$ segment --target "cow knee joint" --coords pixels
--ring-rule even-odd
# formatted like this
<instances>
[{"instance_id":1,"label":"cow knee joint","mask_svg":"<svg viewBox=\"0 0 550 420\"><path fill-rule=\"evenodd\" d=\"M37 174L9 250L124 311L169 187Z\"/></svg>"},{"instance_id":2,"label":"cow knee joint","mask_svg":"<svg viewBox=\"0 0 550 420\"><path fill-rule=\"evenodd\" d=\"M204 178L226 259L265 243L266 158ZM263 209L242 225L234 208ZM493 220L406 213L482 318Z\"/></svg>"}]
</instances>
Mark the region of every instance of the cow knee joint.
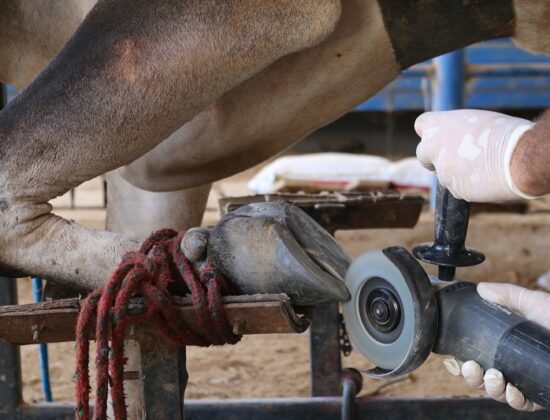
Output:
<instances>
[{"instance_id":1,"label":"cow knee joint","mask_svg":"<svg viewBox=\"0 0 550 420\"><path fill-rule=\"evenodd\" d=\"M23 201L12 201L2 198L0 201L0 266L3 273L7 268L7 272L23 273L23 267L21 266L22 252L26 253L30 247L34 244L37 237L42 238L48 232L52 225L60 221L71 223L55 216L51 213L52 207L49 203L42 203L36 204ZM35 257L39 259L40 255Z\"/></svg>"},{"instance_id":2,"label":"cow knee joint","mask_svg":"<svg viewBox=\"0 0 550 420\"><path fill-rule=\"evenodd\" d=\"M29 235L44 224L45 220L51 215L52 206L48 203L34 204L23 202L9 202L2 199L0 206L2 232L0 234L3 243L17 241Z\"/></svg>"}]
</instances>

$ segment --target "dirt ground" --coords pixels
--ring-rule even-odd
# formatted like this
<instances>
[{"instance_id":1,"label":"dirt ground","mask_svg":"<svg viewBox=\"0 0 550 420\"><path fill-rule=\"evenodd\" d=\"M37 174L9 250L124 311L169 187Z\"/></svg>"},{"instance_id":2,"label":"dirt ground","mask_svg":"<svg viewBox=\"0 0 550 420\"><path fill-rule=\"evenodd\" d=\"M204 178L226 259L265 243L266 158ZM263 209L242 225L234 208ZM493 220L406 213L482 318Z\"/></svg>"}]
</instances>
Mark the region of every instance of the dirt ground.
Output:
<instances>
[{"instance_id":1,"label":"dirt ground","mask_svg":"<svg viewBox=\"0 0 550 420\"><path fill-rule=\"evenodd\" d=\"M309 377L308 332L300 335L273 335L247 336L237 345L218 348L189 348L187 365L190 377L186 398L296 397L309 396ZM465 386L462 380L447 373L442 366L440 357L432 356L425 364L405 380L378 390L382 383L366 378L363 394L375 394L388 396L404 396L480 395L480 391L473 391ZM540 244L534 242L531 249L529 241L516 237L515 242L493 241L494 249L489 256L489 268L479 271L474 277L492 278L532 285L536 271L540 271L541 261L545 261L544 250L540 251ZM429 240L432 234L431 219L424 217L416 230L396 230L391 232L384 230L346 232L336 236L353 257L367 249L379 248L391 243L409 246L421 240ZM74 364L74 343L62 343L49 345L50 361L50 373L55 401L72 401L74 390L72 379ZM87 225L102 228L105 215L102 209L92 207L101 205L102 198L98 196L101 183L95 180L76 195L76 203L89 209L71 210L58 209L58 213ZM21 349L24 388L23 395L27 402L42 402L37 346L26 346ZM246 192L243 181L247 174L216 185L208 207L205 223L212 223L217 218L216 199L218 195L238 195ZM509 230L518 216L512 215L509 219L504 215L495 230L492 217L480 219L480 226L489 225L471 236L475 246L487 251L487 241L500 231ZM20 279L19 284L20 303L32 302L30 279ZM365 370L370 367L368 362L356 353L345 359L343 364ZM550 224L548 217L533 222L536 226ZM57 201L56 206L66 206L69 198L63 197ZM526 263L522 265L516 263L520 255ZM531 227L526 234L534 234L537 230ZM515 268L511 272L506 263Z\"/></svg>"}]
</instances>

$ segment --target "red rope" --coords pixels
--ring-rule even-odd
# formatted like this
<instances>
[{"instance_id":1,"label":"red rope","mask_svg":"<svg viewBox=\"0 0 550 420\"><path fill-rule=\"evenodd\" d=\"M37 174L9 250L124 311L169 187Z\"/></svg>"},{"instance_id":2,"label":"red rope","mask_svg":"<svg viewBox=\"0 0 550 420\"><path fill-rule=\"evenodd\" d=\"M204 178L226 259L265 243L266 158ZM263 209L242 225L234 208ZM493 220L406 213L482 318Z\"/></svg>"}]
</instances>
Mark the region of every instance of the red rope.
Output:
<instances>
[{"instance_id":1,"label":"red rope","mask_svg":"<svg viewBox=\"0 0 550 420\"><path fill-rule=\"evenodd\" d=\"M191 265L180 250L180 244L184 233L166 229L154 233L145 241L138 251L127 253L104 287L90 293L82 303L76 327L76 397L77 401L76 418L86 420L90 419L89 400L90 387L89 374L89 333L95 318L95 334L97 347L96 362L97 373L96 382L96 400L94 412L94 419L107 419L108 388L110 384L115 419L120 420L127 418L123 381L123 368L126 361L124 354L124 341L127 327L151 319L174 346L196 345L200 346L219 345L228 343L235 344L241 337L233 334L224 310L222 295L229 294L228 285L224 277L214 269L208 260L197 278ZM188 328L179 315L170 298L168 286L179 283L186 286L191 295L201 332L197 333ZM141 315L128 315L129 299L136 295L146 298L146 312Z\"/></svg>"}]
</instances>

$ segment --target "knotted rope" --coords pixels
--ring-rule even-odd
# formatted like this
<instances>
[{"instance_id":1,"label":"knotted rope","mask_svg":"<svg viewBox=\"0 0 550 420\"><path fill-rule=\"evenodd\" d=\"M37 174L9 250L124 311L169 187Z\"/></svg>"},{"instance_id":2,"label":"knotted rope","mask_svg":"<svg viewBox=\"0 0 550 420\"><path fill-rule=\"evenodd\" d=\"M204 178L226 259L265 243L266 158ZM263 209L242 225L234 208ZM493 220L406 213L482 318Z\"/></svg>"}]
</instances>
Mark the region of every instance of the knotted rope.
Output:
<instances>
[{"instance_id":1,"label":"knotted rope","mask_svg":"<svg viewBox=\"0 0 550 420\"><path fill-rule=\"evenodd\" d=\"M179 233L168 229L154 232L138 250L127 253L105 286L90 293L82 303L76 329L76 417L85 420L90 419L89 400L90 385L89 374L89 335L95 317L95 334L97 347L96 360L97 373L96 382L96 400L94 412L94 419L107 419L108 389L110 385L114 415L117 420L126 419L127 415L124 393L123 379L125 334L128 326L150 319L174 346L192 345L205 346L239 342L240 337L232 332L224 310L222 295L229 294L228 283L222 275L214 269L208 260L197 277L191 265L179 248L184 232ZM173 304L168 291L169 285L185 285L190 293L201 333L193 332L184 322ZM140 315L128 314L129 302L134 295L144 296L146 303L146 312Z\"/></svg>"}]
</instances>

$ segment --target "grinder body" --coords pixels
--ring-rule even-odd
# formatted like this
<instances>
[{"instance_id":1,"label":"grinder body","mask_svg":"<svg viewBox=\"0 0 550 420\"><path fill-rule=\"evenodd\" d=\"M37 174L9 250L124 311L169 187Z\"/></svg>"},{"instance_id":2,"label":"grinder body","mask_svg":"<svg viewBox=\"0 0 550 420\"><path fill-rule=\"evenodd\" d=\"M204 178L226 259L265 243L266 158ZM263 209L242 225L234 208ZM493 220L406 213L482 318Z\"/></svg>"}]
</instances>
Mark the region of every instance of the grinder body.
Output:
<instances>
[{"instance_id":1,"label":"grinder body","mask_svg":"<svg viewBox=\"0 0 550 420\"><path fill-rule=\"evenodd\" d=\"M513 384L531 399L550 409L550 331L534 323L528 321L507 309L485 301L477 294L475 285L459 281L439 290L436 295L438 310L438 337L433 349L436 353L453 355L461 361L476 360L484 369L495 368L501 371L508 382ZM464 247L468 228L470 203L456 198L448 190L439 184L436 197L434 244L417 246L412 251L419 260L439 266L438 278L442 283L453 281L455 267L465 267L479 264L485 260L483 253Z\"/></svg>"},{"instance_id":2,"label":"grinder body","mask_svg":"<svg viewBox=\"0 0 550 420\"><path fill-rule=\"evenodd\" d=\"M527 397L546 408L550 408L550 331L498 305L485 301L478 295L474 284L466 282L458 282L440 289L436 294L438 310L438 335L432 351L439 354L451 355L461 361L475 360L484 370L495 368L502 372L506 380L522 391Z\"/></svg>"},{"instance_id":3,"label":"grinder body","mask_svg":"<svg viewBox=\"0 0 550 420\"><path fill-rule=\"evenodd\" d=\"M449 191L439 186L437 194L434 243L419 245L413 249L414 256L423 261L439 266L438 280L431 281L419 262L402 247L391 247L381 251L372 251L362 255L351 264L345 280L353 299L343 304L344 319L351 341L359 351L378 366L366 373L370 376L381 379L399 376L414 370L426 359L430 351L453 356L461 361L475 360L485 369L494 368L500 370L508 382L513 384L528 398L550 410L550 331L500 306L483 300L472 283L454 281L455 268L479 264L486 258L483 254L465 247L469 215L469 203L452 196ZM390 319L402 319L392 328L388 328ZM393 292L393 299L385 298Z\"/></svg>"}]
</instances>

